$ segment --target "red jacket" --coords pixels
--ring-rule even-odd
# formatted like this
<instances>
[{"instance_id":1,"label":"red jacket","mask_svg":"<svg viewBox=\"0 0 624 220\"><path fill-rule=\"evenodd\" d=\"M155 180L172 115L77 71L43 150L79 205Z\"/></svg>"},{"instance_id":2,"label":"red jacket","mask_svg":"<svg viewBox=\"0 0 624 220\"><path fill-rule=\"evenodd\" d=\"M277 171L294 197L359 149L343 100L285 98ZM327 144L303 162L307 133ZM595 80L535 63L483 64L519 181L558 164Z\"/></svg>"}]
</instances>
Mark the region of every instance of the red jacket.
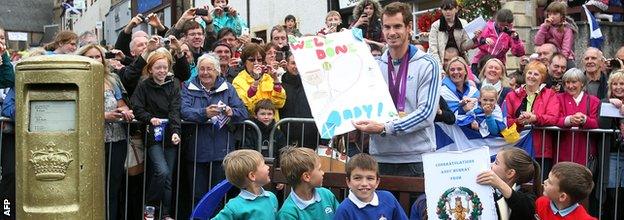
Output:
<instances>
[{"instance_id":1,"label":"red jacket","mask_svg":"<svg viewBox=\"0 0 624 220\"><path fill-rule=\"evenodd\" d=\"M596 220L596 218L590 216L582 205L580 205L573 211L569 214L563 217L558 214L554 214L550 206L550 200L546 196L542 196L536 200L536 212L541 220L567 220L565 219L574 220Z\"/></svg>"},{"instance_id":2,"label":"red jacket","mask_svg":"<svg viewBox=\"0 0 624 220\"><path fill-rule=\"evenodd\" d=\"M561 93L557 95L561 106L560 109L560 115L558 123L558 126L562 128L568 128L572 126L565 126L565 118L578 112L585 114L587 117L586 123L579 127L583 129L593 129L598 128L598 120L599 108L601 103L599 99L585 92L578 105L577 105L572 96L568 93ZM558 162L569 161L585 165L587 164L587 155L592 156L596 156L596 143L594 139L589 139L589 146L587 146L588 140L588 132L578 132L566 131L561 133L561 140L559 146ZM586 152L589 148L589 154Z\"/></svg>"},{"instance_id":3,"label":"red jacket","mask_svg":"<svg viewBox=\"0 0 624 220\"><path fill-rule=\"evenodd\" d=\"M533 102L532 111L530 111L536 115L537 121L533 124L536 126L556 126L559 118L560 105L556 94L553 90L544 87L539 93ZM552 157L553 140L551 132L547 131L545 133L540 130L533 132L533 145L535 157L553 158ZM510 126L516 122L516 114L526 96L526 92L524 86L509 92L506 97L505 100L507 112L507 125ZM544 142L544 152L542 156L542 142ZM522 130L522 126L518 126L518 130Z\"/></svg>"}]
</instances>

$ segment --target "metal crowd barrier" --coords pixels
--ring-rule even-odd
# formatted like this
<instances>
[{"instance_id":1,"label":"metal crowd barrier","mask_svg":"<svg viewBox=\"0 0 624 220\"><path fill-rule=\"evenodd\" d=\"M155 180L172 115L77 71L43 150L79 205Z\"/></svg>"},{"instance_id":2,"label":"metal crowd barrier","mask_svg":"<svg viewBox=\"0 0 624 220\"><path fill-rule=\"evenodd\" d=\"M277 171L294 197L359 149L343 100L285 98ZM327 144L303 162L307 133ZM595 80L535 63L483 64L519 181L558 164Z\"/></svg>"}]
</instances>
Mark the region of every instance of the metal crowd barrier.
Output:
<instances>
[{"instance_id":1,"label":"metal crowd barrier","mask_svg":"<svg viewBox=\"0 0 624 220\"><path fill-rule=\"evenodd\" d=\"M147 147L145 143L146 138L144 135L142 148L143 154L143 172L132 177L128 173L127 158L132 155L128 155L123 159L124 167L124 180L122 188L120 190L123 195L120 195L118 201L118 214L115 218L108 215L109 211L108 200L110 192L110 174L109 169L104 172L109 174L105 177L107 183L104 190L106 191L106 207L107 219L142 219L143 212L143 208L146 204L146 192L148 179L146 174L151 172L148 163L148 156ZM180 134L182 141L177 147L176 158L176 165L172 173L172 180L171 184L172 192L172 205L173 213L170 213L173 218L187 219L196 203L194 198L195 190L195 183L190 183L181 179L183 176L180 169L188 169L183 163L189 162L181 156L183 152L182 146L182 142L188 142L188 140L184 140L184 134ZM250 145L245 143L247 132L254 132L257 136L255 149L261 151L262 136L259 127L250 120L246 120L240 123L233 123L236 128L235 132L230 132L227 138L227 147L231 141L235 142L234 147L237 148ZM131 141L130 128L131 124L142 124L142 122L134 121L129 123L121 121L105 123L124 123L126 126L126 148L130 147ZM197 151L197 137L202 134L197 133L200 124L182 121L182 126L194 126L195 130L194 137L196 138L195 142L195 146L190 146ZM13 120L5 117L0 117L0 145L4 134L4 124ZM141 178L139 185L140 192L130 192L131 181L137 180L137 178ZM107 143L109 148L108 155L109 160L105 160L110 170L111 165L112 143ZM141 207L136 210L130 209L131 204L128 200L138 201ZM222 180L214 180L210 179L207 184L209 188ZM195 179L196 167L197 163L193 161L193 182ZM139 199L129 196L130 193L137 194L141 194ZM4 158L0 150L0 158ZM210 165L210 171L212 171L212 162ZM2 174L2 168L0 165L0 174ZM189 192L182 193L181 190L185 190ZM191 187L183 186L190 184ZM158 208L161 213L162 215L162 209ZM16 210L12 210L13 215ZM246 129L250 127L250 131ZM123 150L128 151L128 148ZM0 179L0 182L4 180Z\"/></svg>"},{"instance_id":2,"label":"metal crowd barrier","mask_svg":"<svg viewBox=\"0 0 624 220\"><path fill-rule=\"evenodd\" d=\"M570 147L570 161L574 162L575 154L579 148L585 148L585 165L593 172L594 180L594 189L587 201L588 207L586 207L592 216L596 216L600 219L621 219L621 191L624 184L621 184L624 171L624 156L622 153L622 138L618 129L594 129L566 128L560 128L555 126L543 127L536 127L528 126L524 129L531 129L535 132L540 132L543 137L548 133L553 137L552 161L552 165L558 163L561 152L561 147L562 132L569 132L570 137L573 141ZM540 163L543 178L547 178L549 172L551 167L545 167L546 160L543 157L537 162ZM580 146L576 146L574 139L584 134L587 137L585 143ZM541 147L539 150L544 156L545 148L545 138L542 139ZM615 183L615 187L607 187L611 178ZM592 145L596 147L595 151L596 155L590 155ZM615 169L614 176L610 175L610 169ZM611 142L616 147L609 147ZM615 152L610 151L615 148ZM605 208L604 206L611 206Z\"/></svg>"},{"instance_id":3,"label":"metal crowd barrier","mask_svg":"<svg viewBox=\"0 0 624 220\"><path fill-rule=\"evenodd\" d=\"M619 211L622 205L619 201L621 196L620 191L624 185L617 185L611 190L604 181L608 181L611 177L618 183L622 182L622 173L624 169L621 165L624 159L621 145L616 148L617 152L609 152L611 149L605 149L607 142L614 138L614 143L619 145L621 141L619 130L613 129L580 129L576 128L564 129L557 127L526 127L544 135L549 131L556 139L553 148L553 158L558 158L562 132L570 131L573 138L584 133L590 136L583 146L571 146L574 155L574 148L585 147L587 153L589 150L591 141L596 141L597 163L600 170L597 176L595 191L589 199L589 209L593 216L597 216L601 219L618 219L622 215ZM128 169L125 169L125 182L122 190L124 197L120 201L119 213L123 212L122 219L135 219L141 216L146 203L145 194L147 179L147 175L150 171L147 165L148 156L144 146L144 169L142 174L132 177L128 175ZM196 203L194 198L195 184L181 180L183 174L181 170L183 160L181 156L183 148L178 147L176 169L173 174L172 187L174 211L172 217L187 219ZM268 147L268 158L273 155L275 148L274 144L276 130L280 129L285 136L286 143L290 144L294 135L301 135L300 143L304 143L306 134L313 132L316 133L315 147L328 141L319 138L316 129L310 129L306 131L306 125L315 126L312 118L286 118L277 122L271 132ZM266 147L262 145L262 137L260 129L250 120L235 124L239 129L233 134L228 135L228 141L241 141L234 144L236 148L245 146L245 136L247 125L251 127L258 137L256 149L261 152ZM129 200L136 199L129 197L129 187L131 178L142 178L140 185L143 189L141 193L141 205L140 210L130 210ZM602 169L613 159L615 160L616 176L610 176L607 170ZM4 129L4 124L12 120L0 116L0 143L3 143ZM365 135L360 135L355 151L365 152ZM194 126L194 138L202 134L197 134L200 124L184 122L182 126ZM130 125L138 122L126 123L126 134L128 147L130 144ZM193 181L195 180L197 162L195 162L192 169ZM300 132L291 128L292 124L301 124ZM542 167L542 174L546 171L543 166L545 162L542 158L539 162ZM221 181L209 179L208 185ZM352 141L349 134L345 134L347 142ZM610 153L613 157L605 158L604 152ZM191 184L190 189L181 184ZM351 148L348 147L344 149L348 154ZM197 149L197 139L193 149ZM590 154L586 153L586 159L589 159ZM108 200L108 188L107 184L106 189ZM542 137L542 147L545 141ZM182 138L182 142L189 141ZM0 150L0 158L3 158ZM541 148L542 154L545 149ZM554 159L553 163L559 162ZM212 173L212 163L210 169ZM185 190L189 192L180 192Z\"/></svg>"}]
</instances>

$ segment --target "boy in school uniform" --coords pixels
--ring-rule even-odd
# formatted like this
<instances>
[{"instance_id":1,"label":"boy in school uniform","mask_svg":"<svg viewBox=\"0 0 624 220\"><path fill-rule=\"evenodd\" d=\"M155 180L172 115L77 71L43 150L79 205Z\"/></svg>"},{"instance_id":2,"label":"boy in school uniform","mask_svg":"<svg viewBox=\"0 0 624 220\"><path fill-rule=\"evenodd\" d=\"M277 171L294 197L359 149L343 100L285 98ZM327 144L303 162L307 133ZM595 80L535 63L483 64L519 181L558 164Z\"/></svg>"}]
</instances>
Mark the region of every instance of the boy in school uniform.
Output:
<instances>
[{"instance_id":1,"label":"boy in school uniform","mask_svg":"<svg viewBox=\"0 0 624 220\"><path fill-rule=\"evenodd\" d=\"M350 158L346 165L346 182L350 190L348 197L339 205L334 219L385 219L406 220L408 219L404 211L394 196L390 192L382 190L376 190L380 182L378 166L377 161L371 156L364 153L360 153Z\"/></svg>"},{"instance_id":2,"label":"boy in school uniform","mask_svg":"<svg viewBox=\"0 0 624 220\"><path fill-rule=\"evenodd\" d=\"M582 165L571 162L560 162L553 167L544 183L544 195L537 199L536 204L536 212L541 220L563 219L578 220L592 220L596 219L588 214L584 207L579 204L580 201L588 197L592 190L594 185L592 179L592 175L589 169Z\"/></svg>"},{"instance_id":3,"label":"boy in school uniform","mask_svg":"<svg viewBox=\"0 0 624 220\"><path fill-rule=\"evenodd\" d=\"M225 206L213 219L275 219L278 208L278 202L276 197L271 191L266 191L261 187L266 184L270 183L269 168L265 163L263 156L258 152L254 150L243 149L234 151L226 155L223 162L227 180L241 190L238 196L229 200Z\"/></svg>"},{"instance_id":4,"label":"boy in school uniform","mask_svg":"<svg viewBox=\"0 0 624 220\"><path fill-rule=\"evenodd\" d=\"M278 219L295 219L304 220L313 219L317 220L326 219L333 219L334 215L339 203L332 192L325 188L321 187L324 173L321 169L320 157L312 149L301 147L286 147L281 151L280 162L281 170L288 183L292 188L289 196L285 201L278 213Z\"/></svg>"}]
</instances>

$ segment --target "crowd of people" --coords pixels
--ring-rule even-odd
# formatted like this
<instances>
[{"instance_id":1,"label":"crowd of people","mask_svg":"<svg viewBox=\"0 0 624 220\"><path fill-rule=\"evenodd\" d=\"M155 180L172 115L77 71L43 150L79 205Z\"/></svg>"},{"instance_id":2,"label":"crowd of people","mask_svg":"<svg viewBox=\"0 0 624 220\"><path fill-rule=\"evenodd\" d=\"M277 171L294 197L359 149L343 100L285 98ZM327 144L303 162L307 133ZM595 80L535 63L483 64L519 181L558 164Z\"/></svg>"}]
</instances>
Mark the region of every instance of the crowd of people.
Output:
<instances>
[{"instance_id":1,"label":"crowd of people","mask_svg":"<svg viewBox=\"0 0 624 220\"><path fill-rule=\"evenodd\" d=\"M567 3L553 0L545 10L547 16L531 41L536 47L533 56L513 26L514 16L509 9L500 9L483 29L469 35L464 28L468 24L459 14L460 7L456 0L441 0L440 7L443 16L433 24L428 35L428 48L412 40L412 16L410 7L403 3L391 3L384 7L376 0L362 0L354 7L353 16L346 25L337 10L328 12L324 24L316 34L300 33L295 15L286 15L283 24L272 27L268 43L251 36L244 21L228 0L211 0L212 6L187 9L173 27L166 27L155 14L134 16L120 33L114 47L100 47L88 33L79 36L71 31L60 31L52 42L40 48L31 49L29 56L52 56L58 54L73 54L91 58L104 66L104 98L107 206L107 219L121 219L125 211L131 216L142 215L143 205L137 205L145 195L145 206L158 207L162 219L176 218L173 177L183 178L193 205L211 188L225 178L241 190L239 195L224 205L216 219L278 218L283 219L340 219L379 218L408 219L407 215L391 193L376 189L380 182L379 175L424 176L421 154L436 151L436 122L457 127L485 138L503 137L503 131L515 125L518 132L528 126L591 129L598 128L621 129L624 125L619 119L599 117L600 103L610 103L624 115L624 46L619 49L613 59L606 59L600 49L590 47L584 51L580 66L576 67L574 45L579 29L567 15ZM614 137L600 140L582 132L567 130L560 133L536 131L530 134L531 148L504 147L497 155L490 170L480 174L476 182L496 189L497 208L500 219L532 219L537 214L542 219L591 219L585 209L595 216L612 217L615 209L617 190L624 188L624 158L621 154L621 143ZM395 121L356 120L352 123L358 131L350 133L367 140L353 148L351 138L346 143L352 157L346 164L347 184L350 189L348 198L340 203L329 190L322 188L323 175L318 157L312 149L332 141L319 139L316 125L309 123L278 127L270 138L278 120L285 118L313 118L294 58L287 42L289 36L320 36L358 27L377 61L399 115ZM2 116L15 119L14 65L6 49L5 31L0 27L0 88L8 89L2 105ZM280 167L292 191L280 209L276 196L261 187L271 182L263 156L275 158L274 165ZM13 186L8 179L14 179L14 137L2 138L2 180L4 193L9 195ZM137 156L127 149L140 145L145 152L148 172L131 173L126 159ZM606 199L589 198L593 203L602 206L602 214L593 207L579 206L579 202L596 193L595 184L600 184ZM506 67L508 52L520 58L519 69L510 73ZM152 36L134 28L144 21L157 32ZM260 130L259 135L253 129L234 127L249 118ZM413 207L409 219L421 219L422 208ZM130 196L124 209L121 195L124 191L139 198L136 202ZM526 192L518 189L521 184L531 184L534 191ZM10 123L3 123L3 133L11 132ZM129 185L125 190L122 184L127 170ZM135 120L148 126L121 124ZM603 179L593 178L598 172L609 174ZM142 175L147 175L147 183L142 191ZM275 146L273 155L267 154L269 145ZM130 213L130 209L139 210L139 214ZM182 121L195 123L186 127ZM177 164L184 168L176 173ZM278 184L278 192L285 186Z\"/></svg>"}]
</instances>

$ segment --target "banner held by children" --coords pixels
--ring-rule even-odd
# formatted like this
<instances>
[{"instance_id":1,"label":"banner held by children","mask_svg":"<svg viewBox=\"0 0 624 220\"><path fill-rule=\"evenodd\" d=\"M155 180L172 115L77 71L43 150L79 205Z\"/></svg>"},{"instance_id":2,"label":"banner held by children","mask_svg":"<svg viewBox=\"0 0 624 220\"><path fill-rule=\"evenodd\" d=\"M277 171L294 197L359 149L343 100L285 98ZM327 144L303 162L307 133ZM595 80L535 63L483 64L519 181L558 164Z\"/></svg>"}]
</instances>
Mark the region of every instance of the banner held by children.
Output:
<instances>
[{"instance_id":1,"label":"banner held by children","mask_svg":"<svg viewBox=\"0 0 624 220\"><path fill-rule=\"evenodd\" d=\"M384 80L378 65L366 44L362 39L361 29L354 29L323 36L312 36L297 38L290 36L289 40L290 48L294 56L309 104L315 121L322 138L328 139L334 136L346 133L355 129L350 121L361 119L369 119L384 122L399 116L391 99L387 85Z\"/></svg>"},{"instance_id":2,"label":"banner held by children","mask_svg":"<svg viewBox=\"0 0 624 220\"><path fill-rule=\"evenodd\" d=\"M425 175L425 190L427 201L427 212L429 217L433 219L497 219L497 215L494 200L492 187L477 184L476 180L479 173L490 169L489 151L487 147L480 147L465 151L456 151L428 153L423 155L423 164Z\"/></svg>"}]
</instances>

